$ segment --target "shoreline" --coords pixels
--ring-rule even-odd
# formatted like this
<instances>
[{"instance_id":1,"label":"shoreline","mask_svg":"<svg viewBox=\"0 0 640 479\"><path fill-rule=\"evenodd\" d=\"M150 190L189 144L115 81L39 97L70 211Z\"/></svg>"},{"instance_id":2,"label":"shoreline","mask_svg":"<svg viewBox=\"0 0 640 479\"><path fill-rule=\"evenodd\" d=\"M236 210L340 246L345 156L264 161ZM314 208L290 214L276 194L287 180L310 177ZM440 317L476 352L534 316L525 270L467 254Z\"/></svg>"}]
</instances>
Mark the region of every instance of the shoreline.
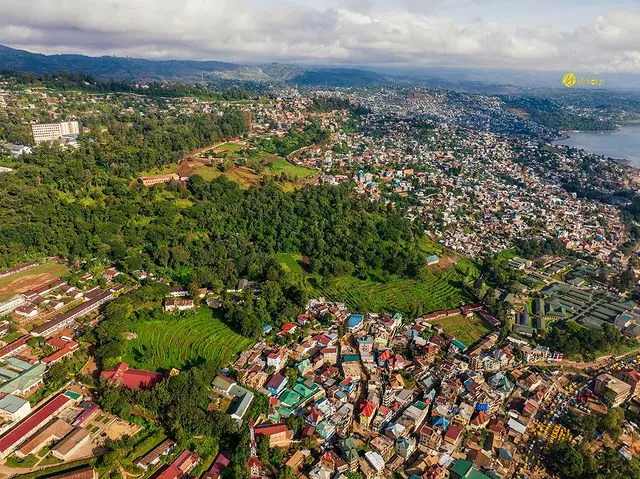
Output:
<instances>
[{"instance_id":1,"label":"shoreline","mask_svg":"<svg viewBox=\"0 0 640 479\"><path fill-rule=\"evenodd\" d=\"M640 152L640 142L637 148L634 147L633 141L630 148L623 148L623 152L618 152L618 154L626 154L625 156L615 157L613 153L609 153L593 151L591 147L597 148L601 145L570 145L562 143L574 137L583 135L587 137L594 135L604 136L628 129L640 129L640 124L633 124L631 125L618 125L615 130L559 130L557 136L551 140L551 145L556 146L574 148L579 149L591 154L604 157L617 162L622 165L632 168L635 170L640 170L640 155L637 154ZM616 150L614 140L608 139L606 141L611 141L612 148L600 148L604 150ZM629 156L634 154L639 156Z\"/></svg>"}]
</instances>

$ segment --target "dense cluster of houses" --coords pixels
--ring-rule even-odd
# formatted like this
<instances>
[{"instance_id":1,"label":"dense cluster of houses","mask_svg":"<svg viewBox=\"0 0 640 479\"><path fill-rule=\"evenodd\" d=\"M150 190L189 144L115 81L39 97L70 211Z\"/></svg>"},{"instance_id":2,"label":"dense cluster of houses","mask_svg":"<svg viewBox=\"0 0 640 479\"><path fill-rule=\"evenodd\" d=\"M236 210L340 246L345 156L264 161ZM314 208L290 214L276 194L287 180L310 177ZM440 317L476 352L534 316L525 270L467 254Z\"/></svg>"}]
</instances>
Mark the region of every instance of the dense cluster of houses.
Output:
<instances>
[{"instance_id":1,"label":"dense cluster of houses","mask_svg":"<svg viewBox=\"0 0 640 479\"><path fill-rule=\"evenodd\" d=\"M407 209L407 218L425 222L431 235L452 249L474 257L481 257L499 252L511 246L515 238L542 236L558 238L569 248L612 263L626 262L625 256L617 249L628 237L616 206L578 198L560 185L585 175L581 168L583 160L602 163L606 172L601 178L586 178L591 182L601 182L605 190L613 185L624 186L626 181L637 181L637 177L622 166L585 152L572 152L558 149L551 153L538 140L508 137L487 130L487 123L476 129L459 129L459 123L466 118L474 118L478 104L469 109L462 103L441 97L435 92L421 92L419 96L408 97L392 92L362 92L346 95L355 103L366 105L373 113L360 119L363 128L356 132L336 132L333 137L335 145L346 145L346 150L338 151L316 148L312 156L298 158L299 163L322 171L322 181L332 184L355 180L357 190L372 198L411 197L416 205ZM489 114L492 121L509 114L496 105ZM558 171L532 160L523 159L541 158L562 166ZM426 111L431 119L440 117L440 121L425 120ZM374 134L367 131L370 126Z\"/></svg>"},{"instance_id":2,"label":"dense cluster of houses","mask_svg":"<svg viewBox=\"0 0 640 479\"><path fill-rule=\"evenodd\" d=\"M329 479L351 471L360 471L367 479L383 477L396 471L425 478L452 476L465 469L478 477L510 477L521 465L530 438L528 430L541 406L549 402L556 392L555 381L528 368L527 361L554 360L554 353L541 346L531 346L528 341L511 337L505 342L499 341L498 332L492 332L473 345L466 345L433 323L439 318L477 314L484 309L479 305L467 305L457 309L432 313L406 323L399 314L353 313L345 305L320 299L310 301L307 310L279 334L286 337L293 328L303 328L307 335L285 347L260 342L240 355L232 366L246 388L269 396L269 413L254 427L255 435L267 437L270 447L289 448L293 441L314 437L320 447L316 450L292 452L288 460L296 466L296 472L311 479ZM214 379L214 390L228 394L231 386L241 387L237 381L222 375ZM303 430L293 431L287 427L288 418L298 416L304 419ZM240 393L235 402L240 405L243 397Z\"/></svg>"}]
</instances>

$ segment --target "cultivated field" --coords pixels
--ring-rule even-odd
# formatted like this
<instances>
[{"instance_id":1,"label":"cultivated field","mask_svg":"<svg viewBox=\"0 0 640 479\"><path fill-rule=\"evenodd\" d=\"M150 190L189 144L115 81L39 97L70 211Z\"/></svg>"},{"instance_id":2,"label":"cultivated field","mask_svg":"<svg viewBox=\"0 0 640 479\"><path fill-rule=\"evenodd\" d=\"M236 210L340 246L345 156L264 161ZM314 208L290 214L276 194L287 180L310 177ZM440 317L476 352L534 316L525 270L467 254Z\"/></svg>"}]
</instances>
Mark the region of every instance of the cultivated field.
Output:
<instances>
[{"instance_id":1,"label":"cultivated field","mask_svg":"<svg viewBox=\"0 0 640 479\"><path fill-rule=\"evenodd\" d=\"M331 301L346 303L353 310L383 312L400 312L408 316L415 316L437 310L456 307L474 302L473 298L463 289L463 280L478 276L477 265L467 258L446 256L451 261L445 265L441 263L427 267L420 277L415 279L396 276L392 276L385 281L372 279L362 280L352 276L343 276L328 278L324 281L321 276L306 273L302 266L302 255L295 253L279 253L274 255L285 271L291 274L293 280L308 290L312 296L323 296ZM430 247L430 253L446 253L436 244L424 242Z\"/></svg>"},{"instance_id":2,"label":"cultivated field","mask_svg":"<svg viewBox=\"0 0 640 479\"><path fill-rule=\"evenodd\" d=\"M217 144L190 152L184 155L180 162L168 165L164 167L147 170L140 176L174 173L184 176L200 175L205 181L210 181L220 176L224 176L237 183L243 188L248 188L261 182L263 178L278 176L283 173L287 175L288 181L278 183L285 192L313 183L317 173L315 170L295 165L285 159L263 151L256 148L248 149L246 144L239 142L227 142ZM262 167L261 171L257 171L239 162L224 172L215 164L227 159L232 160L238 159L253 160L259 160Z\"/></svg>"},{"instance_id":3,"label":"cultivated field","mask_svg":"<svg viewBox=\"0 0 640 479\"><path fill-rule=\"evenodd\" d=\"M399 311L407 315L418 315L437 310L456 307L474 301L463 291L459 276L454 269L430 271L425 280L412 279L393 277L386 282L378 282L346 276L330 279L327 285L320 288L318 292L330 300L344 302L352 309L360 311Z\"/></svg>"},{"instance_id":4,"label":"cultivated field","mask_svg":"<svg viewBox=\"0 0 640 479\"><path fill-rule=\"evenodd\" d=\"M0 301L8 298L18 293L23 293L43 285L55 279L65 275L69 272L66 266L58 263L44 263L29 269L0 279Z\"/></svg>"},{"instance_id":5,"label":"cultivated field","mask_svg":"<svg viewBox=\"0 0 640 479\"><path fill-rule=\"evenodd\" d=\"M456 316L433 321L433 324L440 324L448 333L453 335L468 346L470 346L484 336L490 333L491 329L484 323L480 317L474 315L470 318L464 318L460 316Z\"/></svg>"},{"instance_id":6,"label":"cultivated field","mask_svg":"<svg viewBox=\"0 0 640 479\"><path fill-rule=\"evenodd\" d=\"M137 338L130 341L125 360L131 367L155 370L167 370L173 367L182 369L191 364L196 364L201 361L213 361L222 366L231 361L236 354L252 345L252 341L236 333L214 315L214 311L206 307L201 307L192 315L182 316L167 315L161 319L137 323L134 328Z\"/></svg>"}]
</instances>

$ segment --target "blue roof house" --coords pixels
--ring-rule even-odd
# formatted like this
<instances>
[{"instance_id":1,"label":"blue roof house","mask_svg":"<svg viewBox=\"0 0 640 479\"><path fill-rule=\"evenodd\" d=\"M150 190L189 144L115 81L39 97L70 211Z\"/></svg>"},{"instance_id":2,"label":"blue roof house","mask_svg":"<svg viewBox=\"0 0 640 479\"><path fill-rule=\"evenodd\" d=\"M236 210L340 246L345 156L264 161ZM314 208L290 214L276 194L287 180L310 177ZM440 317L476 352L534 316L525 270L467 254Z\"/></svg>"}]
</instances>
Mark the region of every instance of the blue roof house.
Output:
<instances>
[{"instance_id":1,"label":"blue roof house","mask_svg":"<svg viewBox=\"0 0 640 479\"><path fill-rule=\"evenodd\" d=\"M348 328L353 330L356 329L360 328L363 324L363 322L364 318L362 314L357 314L353 313L355 314L351 314L347 322L347 324Z\"/></svg>"}]
</instances>

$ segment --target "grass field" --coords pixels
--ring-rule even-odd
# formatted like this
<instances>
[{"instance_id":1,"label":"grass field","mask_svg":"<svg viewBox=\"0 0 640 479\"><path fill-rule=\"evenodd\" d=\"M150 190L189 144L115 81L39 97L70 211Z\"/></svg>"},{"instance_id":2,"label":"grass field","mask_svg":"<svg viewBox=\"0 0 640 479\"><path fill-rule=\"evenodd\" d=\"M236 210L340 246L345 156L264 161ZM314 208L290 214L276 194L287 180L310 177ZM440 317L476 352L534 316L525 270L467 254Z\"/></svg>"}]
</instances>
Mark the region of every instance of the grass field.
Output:
<instances>
[{"instance_id":1,"label":"grass field","mask_svg":"<svg viewBox=\"0 0 640 479\"><path fill-rule=\"evenodd\" d=\"M154 370L167 370L173 367L181 369L187 366L204 360L216 362L222 366L231 361L236 354L252 346L252 341L236 333L219 319L210 308L200 307L193 315L181 316L167 315L161 319L136 323L133 332L137 333L137 338L130 341L124 360L132 367Z\"/></svg>"},{"instance_id":2,"label":"grass field","mask_svg":"<svg viewBox=\"0 0 640 479\"><path fill-rule=\"evenodd\" d=\"M510 248L509 248L502 251L496 255L496 259L498 262L507 261L517 256L517 249L514 247Z\"/></svg>"},{"instance_id":3,"label":"grass field","mask_svg":"<svg viewBox=\"0 0 640 479\"><path fill-rule=\"evenodd\" d=\"M65 265L57 263L48 263L41 264L29 269L0 279L0 300L4 300L18 293L22 293L40 286L52 280L68 274L69 271Z\"/></svg>"},{"instance_id":4,"label":"grass field","mask_svg":"<svg viewBox=\"0 0 640 479\"><path fill-rule=\"evenodd\" d=\"M151 176L164 174L177 173L180 166L176 163L173 163L160 168L152 168L141 172L139 176Z\"/></svg>"},{"instance_id":5,"label":"grass field","mask_svg":"<svg viewBox=\"0 0 640 479\"><path fill-rule=\"evenodd\" d=\"M424 280L393 277L384 283L344 276L330 279L327 284L319 288L317 293L324 295L328 300L344 302L352 309L360 311L399 311L408 315L418 315L437 310L455 307L474 301L463 291L459 276L454 269L431 271Z\"/></svg>"},{"instance_id":6,"label":"grass field","mask_svg":"<svg viewBox=\"0 0 640 479\"><path fill-rule=\"evenodd\" d=\"M213 149L214 152L219 153L235 152L244 148L247 146L243 144L227 142L220 145Z\"/></svg>"},{"instance_id":7,"label":"grass field","mask_svg":"<svg viewBox=\"0 0 640 479\"><path fill-rule=\"evenodd\" d=\"M433 324L440 324L445 330L445 331L453 335L468 346L470 346L484 336L491 332L491 329L486 325L484 323L480 317L474 315L470 318L464 318L459 316L433 321Z\"/></svg>"},{"instance_id":8,"label":"grass field","mask_svg":"<svg viewBox=\"0 0 640 479\"><path fill-rule=\"evenodd\" d=\"M304 275L304 271L300 263L302 259L302 255L294 253L279 253L275 255L276 259L280 262L284 270L291 274L295 276Z\"/></svg>"},{"instance_id":9,"label":"grass field","mask_svg":"<svg viewBox=\"0 0 640 479\"><path fill-rule=\"evenodd\" d=\"M275 174L279 174L284 173L290 178L297 179L301 179L306 178L315 174L315 171L301 166L295 165L283 159L278 159L268 166L269 171Z\"/></svg>"}]
</instances>

